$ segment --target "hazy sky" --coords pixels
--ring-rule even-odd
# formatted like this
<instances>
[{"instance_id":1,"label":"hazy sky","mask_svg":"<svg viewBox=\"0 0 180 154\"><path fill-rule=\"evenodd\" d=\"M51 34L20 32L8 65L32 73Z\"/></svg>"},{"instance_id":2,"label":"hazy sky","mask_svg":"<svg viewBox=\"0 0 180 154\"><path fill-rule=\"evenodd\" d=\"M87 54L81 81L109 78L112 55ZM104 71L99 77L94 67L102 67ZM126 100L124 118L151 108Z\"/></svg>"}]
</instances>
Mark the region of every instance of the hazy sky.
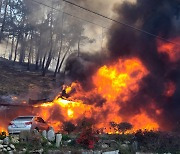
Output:
<instances>
[{"instance_id":1,"label":"hazy sky","mask_svg":"<svg viewBox=\"0 0 180 154\"><path fill-rule=\"evenodd\" d=\"M73 15L79 17L87 21L77 19L78 18L74 18L71 20L77 20L81 23L85 23L85 30L83 35L87 36L92 39L95 39L96 41L95 43L91 44L82 45L81 47L81 51L86 51L90 52L95 51L100 51L105 47L107 39L106 38L106 33L111 25L112 23L111 21L98 16L99 15L95 15L84 10L68 4L66 3L62 5L64 5L64 11ZM116 14L113 11L114 6L118 5L124 2L129 0L68 0L76 4L78 4L93 11L97 12L101 14L115 19L116 18ZM6 51L7 50L10 50L10 42L6 50L6 44L6 43L4 40L4 42L0 47L2 52L0 54L4 56L4 54ZM41 16L41 10L40 10L37 12L31 13L32 19L37 17L38 16L36 15ZM137 0L130 0L128 1L134 2ZM93 23L90 23L86 22L89 21L91 22ZM107 28L102 28L101 26L105 27ZM5 55L6 56L8 57L8 55ZM96 24L91 24L94 23Z\"/></svg>"},{"instance_id":2,"label":"hazy sky","mask_svg":"<svg viewBox=\"0 0 180 154\"><path fill-rule=\"evenodd\" d=\"M112 23L111 21L103 18L97 15L93 14L89 12L79 8L75 6L70 5L67 3L65 3L64 11L79 17L92 22L96 24L94 24L86 22L87 21L80 20L80 22L84 22L86 24L86 28L84 34L85 35L91 38L96 40L96 42L92 44L83 45L82 47L82 51L85 50L89 52L96 51L100 51L105 49L102 48L106 48L106 41L107 41L106 37L106 33L111 25ZM116 17L116 15L113 9L115 6L119 5L125 1L130 1L133 3L137 1L135 0L68 0L74 3L84 7L101 14L115 19ZM102 28L101 26L105 27L107 28Z\"/></svg>"}]
</instances>

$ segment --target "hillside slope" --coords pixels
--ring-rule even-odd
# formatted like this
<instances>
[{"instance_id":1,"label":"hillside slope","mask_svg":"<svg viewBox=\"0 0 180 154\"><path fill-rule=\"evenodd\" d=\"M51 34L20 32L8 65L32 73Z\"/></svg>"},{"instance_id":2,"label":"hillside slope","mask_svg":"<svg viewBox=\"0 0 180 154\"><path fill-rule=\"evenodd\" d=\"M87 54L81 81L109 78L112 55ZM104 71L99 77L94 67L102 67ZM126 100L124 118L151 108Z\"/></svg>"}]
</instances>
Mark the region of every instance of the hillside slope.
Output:
<instances>
[{"instance_id":1,"label":"hillside slope","mask_svg":"<svg viewBox=\"0 0 180 154\"><path fill-rule=\"evenodd\" d=\"M11 96L22 97L26 97L26 99L38 99L47 98L51 96L56 94L60 88L60 83L55 82L54 78L52 76L52 72L50 73L45 77L41 76L41 72L39 71L27 71L26 67L18 65L18 63L14 63L10 61L0 58L0 102L2 102L2 99Z\"/></svg>"}]
</instances>

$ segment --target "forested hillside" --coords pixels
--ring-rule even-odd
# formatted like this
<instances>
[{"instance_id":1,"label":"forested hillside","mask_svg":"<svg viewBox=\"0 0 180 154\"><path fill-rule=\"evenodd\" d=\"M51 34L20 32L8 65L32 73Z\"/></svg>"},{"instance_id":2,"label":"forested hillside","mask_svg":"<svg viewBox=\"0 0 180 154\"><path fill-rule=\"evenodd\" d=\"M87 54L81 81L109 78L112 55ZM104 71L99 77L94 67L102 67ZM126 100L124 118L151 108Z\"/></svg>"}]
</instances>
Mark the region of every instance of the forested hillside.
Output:
<instances>
[{"instance_id":1,"label":"forested hillside","mask_svg":"<svg viewBox=\"0 0 180 154\"><path fill-rule=\"evenodd\" d=\"M81 47L84 43L91 44L95 42L95 40L83 35L84 30L84 23L78 20L67 14L62 12L63 5L62 1L57 0L47 1L49 0L42 1L43 3L30 0L0 0L0 10L1 14L0 19L1 28L0 31L1 53L1 57L7 58L11 61L18 62L21 66L25 61L27 64L27 70L30 70L30 64L35 64L35 70L39 70L44 77L49 69L54 70L54 77L63 70L65 62L68 56L72 54L79 56ZM7 49L2 49L3 44Z\"/></svg>"}]
</instances>

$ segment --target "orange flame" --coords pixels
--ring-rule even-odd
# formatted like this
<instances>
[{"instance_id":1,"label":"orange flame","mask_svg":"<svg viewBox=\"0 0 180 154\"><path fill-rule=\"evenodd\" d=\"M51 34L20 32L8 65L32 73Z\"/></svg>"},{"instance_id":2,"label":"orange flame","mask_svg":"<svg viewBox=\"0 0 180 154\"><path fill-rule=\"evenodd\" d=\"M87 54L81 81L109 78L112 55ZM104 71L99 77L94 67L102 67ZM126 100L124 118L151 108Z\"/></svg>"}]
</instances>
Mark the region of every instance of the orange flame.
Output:
<instances>
[{"instance_id":1,"label":"orange flame","mask_svg":"<svg viewBox=\"0 0 180 154\"><path fill-rule=\"evenodd\" d=\"M79 82L74 82L69 86L64 85L64 89L67 95L69 94L68 98L58 96L51 102L42 104L39 106L35 106L40 108L39 115L43 117L45 120L49 120L56 130L60 130L64 121L71 121L77 125L77 121L83 117L92 118L96 121L95 128L99 129L102 128L106 128L105 132L111 132L110 128L109 123L113 121L114 122L119 123L123 121L122 117L119 113L122 103L126 103L127 100L130 100L132 93L137 93L139 89L139 84L142 78L146 76L148 72L139 59L135 58L129 59L120 59L118 62L111 65L105 65L98 69L96 73L93 75L92 80L95 88L88 92L83 90ZM128 122L130 122L134 127L133 131L140 129L148 129L146 130L158 129L159 127L158 123L149 117L148 116L145 111L140 111L142 112L132 117L127 117ZM63 121L55 120L53 119L52 114L52 110L56 107L56 111L60 113L63 118ZM101 98L106 100L105 102L99 105L95 104L97 103L95 99L92 98L98 94ZM89 99L93 102L87 103L86 99ZM72 90L75 89L75 92Z\"/></svg>"},{"instance_id":2,"label":"orange flame","mask_svg":"<svg viewBox=\"0 0 180 154\"><path fill-rule=\"evenodd\" d=\"M176 89L176 87L174 83L172 82L168 82L167 84L166 82L165 88L166 86L165 91L165 96L171 97L174 93Z\"/></svg>"},{"instance_id":3,"label":"orange flame","mask_svg":"<svg viewBox=\"0 0 180 154\"><path fill-rule=\"evenodd\" d=\"M177 38L173 39L170 41L177 43L175 44L167 42L163 42L158 40L158 52L161 53L166 53L168 55L171 62L177 62L175 61L180 60L180 52L178 44L180 42L180 38L179 37Z\"/></svg>"},{"instance_id":4,"label":"orange flame","mask_svg":"<svg viewBox=\"0 0 180 154\"><path fill-rule=\"evenodd\" d=\"M4 133L8 134L8 132L6 128L1 126L0 129L0 133L2 132L6 132Z\"/></svg>"}]
</instances>

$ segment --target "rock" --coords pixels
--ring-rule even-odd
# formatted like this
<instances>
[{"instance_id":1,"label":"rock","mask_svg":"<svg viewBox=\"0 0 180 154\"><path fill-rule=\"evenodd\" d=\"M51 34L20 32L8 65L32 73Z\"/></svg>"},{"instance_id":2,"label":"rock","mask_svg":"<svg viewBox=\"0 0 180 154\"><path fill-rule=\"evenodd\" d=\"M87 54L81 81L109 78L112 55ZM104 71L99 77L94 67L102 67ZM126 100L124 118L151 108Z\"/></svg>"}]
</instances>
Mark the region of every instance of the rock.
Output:
<instances>
[{"instance_id":1,"label":"rock","mask_svg":"<svg viewBox=\"0 0 180 154\"><path fill-rule=\"evenodd\" d=\"M3 140L0 140L0 144L3 144Z\"/></svg>"},{"instance_id":2,"label":"rock","mask_svg":"<svg viewBox=\"0 0 180 154\"><path fill-rule=\"evenodd\" d=\"M13 151L8 151L8 154L13 154Z\"/></svg>"},{"instance_id":3,"label":"rock","mask_svg":"<svg viewBox=\"0 0 180 154\"><path fill-rule=\"evenodd\" d=\"M12 137L11 142L12 143L19 143L19 135L17 136Z\"/></svg>"},{"instance_id":4,"label":"rock","mask_svg":"<svg viewBox=\"0 0 180 154\"><path fill-rule=\"evenodd\" d=\"M0 149L4 148L3 147L2 143L1 145L0 143Z\"/></svg>"},{"instance_id":5,"label":"rock","mask_svg":"<svg viewBox=\"0 0 180 154\"><path fill-rule=\"evenodd\" d=\"M109 148L109 145L107 144L103 144L100 146L104 149Z\"/></svg>"},{"instance_id":6,"label":"rock","mask_svg":"<svg viewBox=\"0 0 180 154\"><path fill-rule=\"evenodd\" d=\"M94 153L93 150L84 150L83 149L82 154L93 154Z\"/></svg>"},{"instance_id":7,"label":"rock","mask_svg":"<svg viewBox=\"0 0 180 154\"><path fill-rule=\"evenodd\" d=\"M66 151L67 152L62 152L62 150L48 150L48 152L46 153L51 154L72 154L70 153Z\"/></svg>"},{"instance_id":8,"label":"rock","mask_svg":"<svg viewBox=\"0 0 180 154\"><path fill-rule=\"evenodd\" d=\"M40 150L35 150L29 151L29 153L34 154L41 154L45 151L42 149L38 149Z\"/></svg>"},{"instance_id":9,"label":"rock","mask_svg":"<svg viewBox=\"0 0 180 154\"><path fill-rule=\"evenodd\" d=\"M20 142L25 143L27 143L30 136L31 136L30 131L21 131L19 135L19 138Z\"/></svg>"},{"instance_id":10,"label":"rock","mask_svg":"<svg viewBox=\"0 0 180 154\"><path fill-rule=\"evenodd\" d=\"M125 144L130 144L130 141L124 141Z\"/></svg>"},{"instance_id":11,"label":"rock","mask_svg":"<svg viewBox=\"0 0 180 154\"><path fill-rule=\"evenodd\" d=\"M106 144L112 149L118 149L119 147L119 143L114 140L105 140L101 141L103 143L101 144Z\"/></svg>"},{"instance_id":12,"label":"rock","mask_svg":"<svg viewBox=\"0 0 180 154\"><path fill-rule=\"evenodd\" d=\"M43 153L44 150L43 149L43 148L38 151Z\"/></svg>"},{"instance_id":13,"label":"rock","mask_svg":"<svg viewBox=\"0 0 180 154\"><path fill-rule=\"evenodd\" d=\"M10 141L9 138L10 137L6 137L5 139L4 137L3 143L7 145L8 145Z\"/></svg>"},{"instance_id":14,"label":"rock","mask_svg":"<svg viewBox=\"0 0 180 154\"><path fill-rule=\"evenodd\" d=\"M12 144L10 144L10 148L13 149L15 149L15 146Z\"/></svg>"},{"instance_id":15,"label":"rock","mask_svg":"<svg viewBox=\"0 0 180 154\"><path fill-rule=\"evenodd\" d=\"M47 134L47 137L48 141L55 141L55 133L53 129L50 129Z\"/></svg>"},{"instance_id":16,"label":"rock","mask_svg":"<svg viewBox=\"0 0 180 154\"><path fill-rule=\"evenodd\" d=\"M2 151L7 152L7 149L5 148L2 149L4 150Z\"/></svg>"},{"instance_id":17,"label":"rock","mask_svg":"<svg viewBox=\"0 0 180 154\"><path fill-rule=\"evenodd\" d=\"M135 140L132 144L132 150L136 152L138 149L138 142L136 141Z\"/></svg>"},{"instance_id":18,"label":"rock","mask_svg":"<svg viewBox=\"0 0 180 154\"><path fill-rule=\"evenodd\" d=\"M38 149L41 148L41 145L43 141L42 136L40 133L35 130L31 130L33 131L30 131L30 135L28 139L28 143L30 146L37 147L34 149Z\"/></svg>"},{"instance_id":19,"label":"rock","mask_svg":"<svg viewBox=\"0 0 180 154\"><path fill-rule=\"evenodd\" d=\"M145 152L136 152L136 154L159 154L157 153Z\"/></svg>"},{"instance_id":20,"label":"rock","mask_svg":"<svg viewBox=\"0 0 180 154\"><path fill-rule=\"evenodd\" d=\"M93 154L101 154L103 152L101 151L93 151Z\"/></svg>"},{"instance_id":21,"label":"rock","mask_svg":"<svg viewBox=\"0 0 180 154\"><path fill-rule=\"evenodd\" d=\"M43 130L42 132L42 136L45 138L47 138L47 134L46 130Z\"/></svg>"},{"instance_id":22,"label":"rock","mask_svg":"<svg viewBox=\"0 0 180 154\"><path fill-rule=\"evenodd\" d=\"M35 151L38 152L40 154L41 154L45 151L42 149Z\"/></svg>"},{"instance_id":23,"label":"rock","mask_svg":"<svg viewBox=\"0 0 180 154\"><path fill-rule=\"evenodd\" d=\"M7 151L11 151L11 148L9 147L7 147Z\"/></svg>"},{"instance_id":24,"label":"rock","mask_svg":"<svg viewBox=\"0 0 180 154\"><path fill-rule=\"evenodd\" d=\"M50 146L51 144L52 146L51 142L46 143Z\"/></svg>"},{"instance_id":25,"label":"rock","mask_svg":"<svg viewBox=\"0 0 180 154\"><path fill-rule=\"evenodd\" d=\"M101 153L103 154L119 154L119 150L115 150L117 151L111 151Z\"/></svg>"},{"instance_id":26,"label":"rock","mask_svg":"<svg viewBox=\"0 0 180 154\"><path fill-rule=\"evenodd\" d=\"M123 149L127 150L128 148L129 150L129 146L126 144L122 144L120 147Z\"/></svg>"},{"instance_id":27,"label":"rock","mask_svg":"<svg viewBox=\"0 0 180 154\"><path fill-rule=\"evenodd\" d=\"M60 147L60 144L62 140L62 134L56 134L56 147Z\"/></svg>"},{"instance_id":28,"label":"rock","mask_svg":"<svg viewBox=\"0 0 180 154\"><path fill-rule=\"evenodd\" d=\"M24 151L24 152L28 150L25 148L23 148L22 151Z\"/></svg>"},{"instance_id":29,"label":"rock","mask_svg":"<svg viewBox=\"0 0 180 154\"><path fill-rule=\"evenodd\" d=\"M3 148L7 148L9 146L7 145L3 145Z\"/></svg>"}]
</instances>

